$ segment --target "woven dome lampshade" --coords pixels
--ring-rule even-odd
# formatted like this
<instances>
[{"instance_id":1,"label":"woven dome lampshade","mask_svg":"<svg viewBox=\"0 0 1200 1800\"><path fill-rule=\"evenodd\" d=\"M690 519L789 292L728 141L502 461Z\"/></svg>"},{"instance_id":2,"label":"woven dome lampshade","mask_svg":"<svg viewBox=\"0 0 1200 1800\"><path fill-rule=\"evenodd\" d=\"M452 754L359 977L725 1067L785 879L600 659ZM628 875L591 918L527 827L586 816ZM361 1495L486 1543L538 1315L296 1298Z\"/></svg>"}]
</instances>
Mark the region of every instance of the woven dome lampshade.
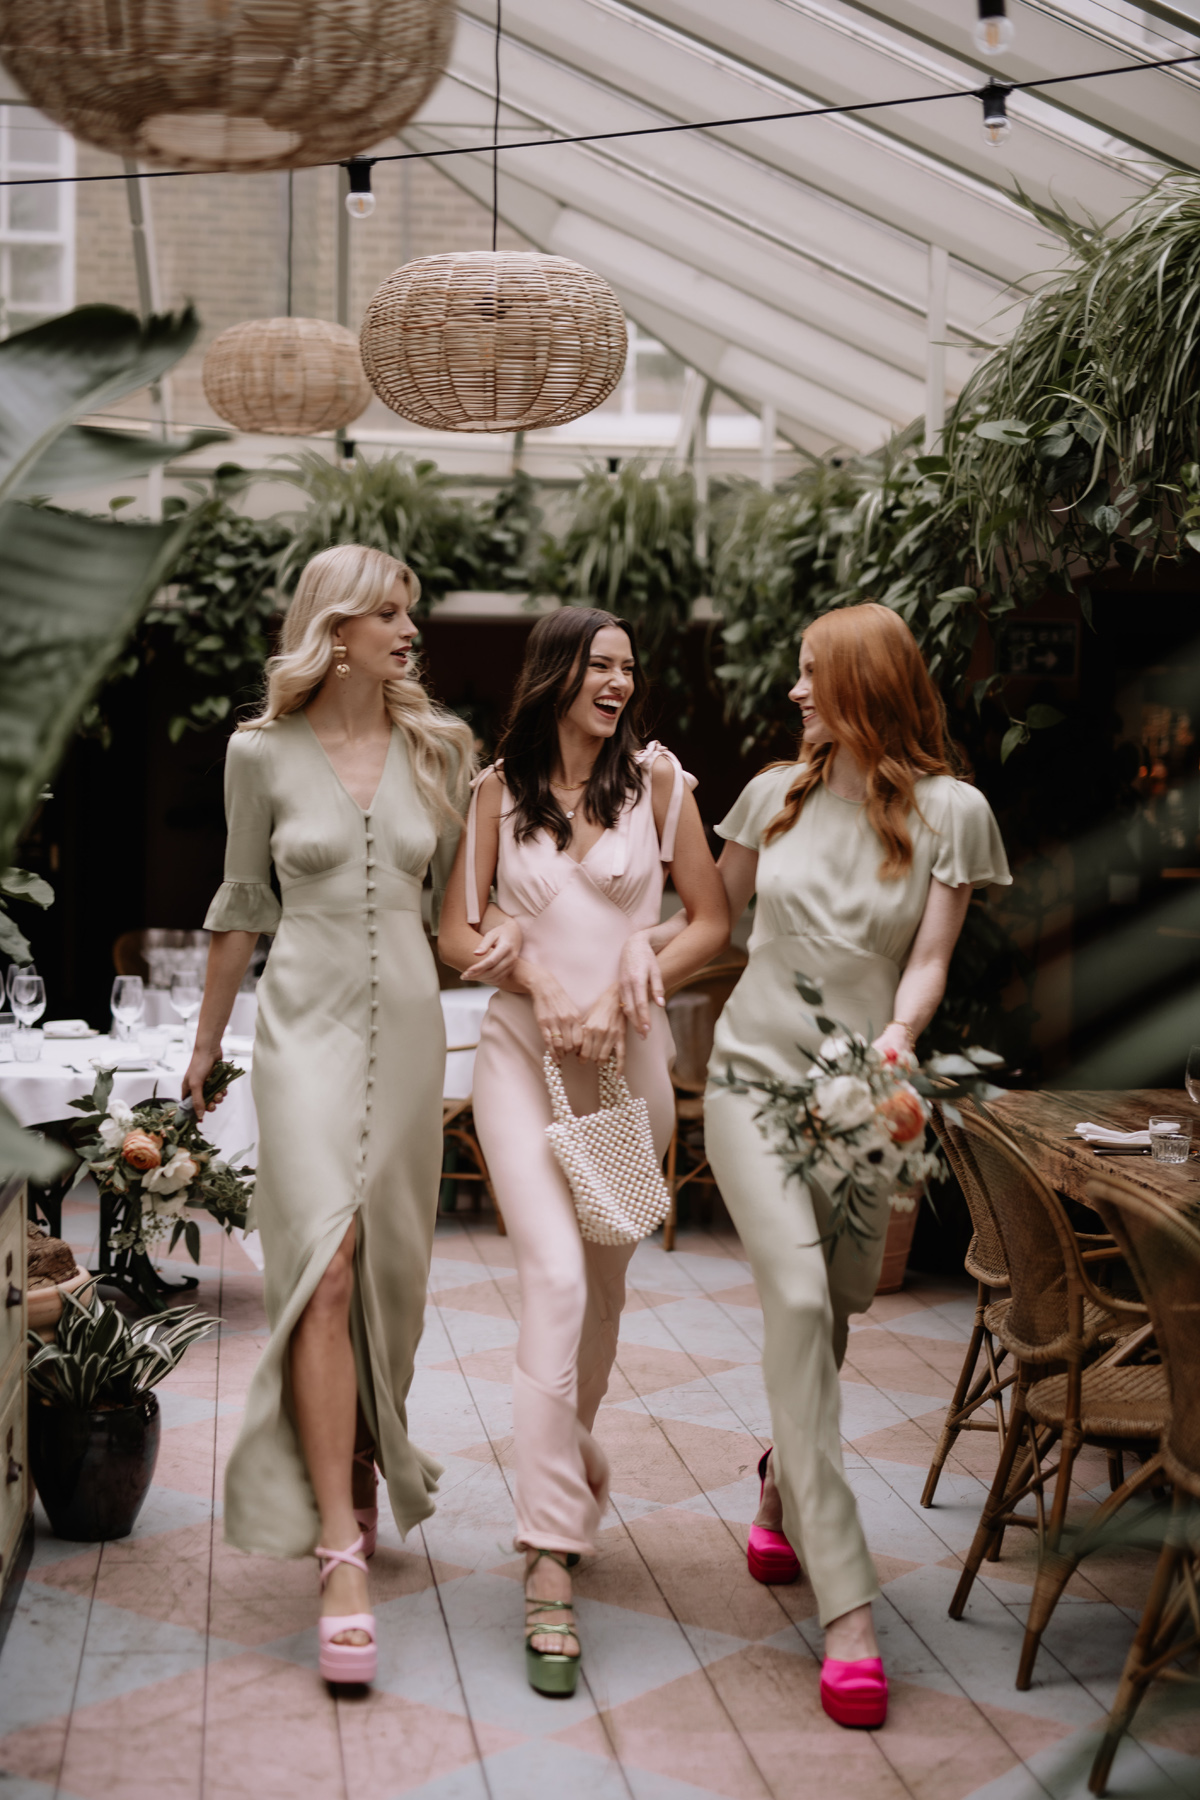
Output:
<instances>
[{"instance_id":1,"label":"woven dome lampshade","mask_svg":"<svg viewBox=\"0 0 1200 1800\"><path fill-rule=\"evenodd\" d=\"M367 309L361 332L362 362L375 393L394 411L411 422L443 431L507 431L551 426L572 420L594 409L615 389L625 366L628 330L619 300L604 278L571 260L539 253L472 252L431 256L405 264L377 290Z\"/></svg>"},{"instance_id":2,"label":"woven dome lampshade","mask_svg":"<svg viewBox=\"0 0 1200 1800\"><path fill-rule=\"evenodd\" d=\"M194 170L273 170L343 160L390 137L411 118L440 78L450 53L455 28L454 0L0 0L0 57L34 105L78 137L118 156Z\"/></svg>"},{"instance_id":3,"label":"woven dome lampshade","mask_svg":"<svg viewBox=\"0 0 1200 1800\"><path fill-rule=\"evenodd\" d=\"M339 429L359 417L371 399L371 388L363 372L356 336L345 327L317 319L283 317L242 322L223 331L211 344L204 359L202 378L205 393L216 414L241 431L285 435L305 435Z\"/></svg>"}]
</instances>

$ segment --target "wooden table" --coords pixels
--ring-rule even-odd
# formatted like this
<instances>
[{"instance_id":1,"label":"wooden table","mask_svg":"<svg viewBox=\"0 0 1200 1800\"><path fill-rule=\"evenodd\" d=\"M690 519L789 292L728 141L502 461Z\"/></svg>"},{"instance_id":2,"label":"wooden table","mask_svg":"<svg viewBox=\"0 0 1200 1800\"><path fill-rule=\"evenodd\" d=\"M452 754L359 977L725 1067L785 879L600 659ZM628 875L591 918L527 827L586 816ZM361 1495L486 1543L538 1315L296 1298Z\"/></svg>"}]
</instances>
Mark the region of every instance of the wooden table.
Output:
<instances>
[{"instance_id":1,"label":"wooden table","mask_svg":"<svg viewBox=\"0 0 1200 1800\"><path fill-rule=\"evenodd\" d=\"M1009 1091L986 1104L986 1112L1013 1136L1042 1175L1059 1191L1086 1205L1085 1183L1113 1172L1133 1184L1177 1204L1186 1199L1196 1201L1190 1189L1200 1183L1200 1147L1194 1147L1188 1164L1160 1164L1149 1155L1099 1155L1072 1131L1077 1123L1088 1122L1123 1131L1144 1130L1151 1116L1179 1117L1197 1122L1197 1110L1183 1090L1075 1091Z\"/></svg>"}]
</instances>

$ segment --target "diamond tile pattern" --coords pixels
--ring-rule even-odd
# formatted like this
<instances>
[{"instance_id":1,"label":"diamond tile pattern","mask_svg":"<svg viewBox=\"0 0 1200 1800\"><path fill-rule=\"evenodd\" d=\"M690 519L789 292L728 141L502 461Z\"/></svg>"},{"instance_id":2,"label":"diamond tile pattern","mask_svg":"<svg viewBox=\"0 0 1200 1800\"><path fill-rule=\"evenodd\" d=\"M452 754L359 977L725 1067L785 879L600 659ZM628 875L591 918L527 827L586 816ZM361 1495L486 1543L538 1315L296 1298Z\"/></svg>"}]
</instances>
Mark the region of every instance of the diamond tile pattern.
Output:
<instances>
[{"instance_id":1,"label":"diamond tile pattern","mask_svg":"<svg viewBox=\"0 0 1200 1800\"><path fill-rule=\"evenodd\" d=\"M165 1435L155 1486L131 1538L102 1546L73 1546L52 1538L39 1511L35 1555L0 1662L0 1793L24 1800L513 1800L568 1792L573 1800L887 1800L1085 1800L1087 1770L1149 1580L1149 1553L1116 1550L1088 1561L1058 1608L1029 1694L1012 1686L1035 1554L1029 1533L1010 1533L998 1565L986 1565L962 1624L945 1612L995 1455L995 1438L973 1433L948 1465L932 1512L917 1499L970 1323L967 1285L918 1277L855 1323L842 1382L845 1449L884 1590L876 1613L892 1683L891 1718L882 1733L844 1733L823 1716L818 1697L820 1637L809 1584L766 1590L747 1576L744 1551L769 1419L758 1366L762 1319L742 1249L730 1231L686 1231L670 1257L652 1240L636 1253L617 1369L597 1429L613 1464L613 1507L577 1582L585 1675L573 1700L545 1701L527 1689L521 1647L520 1560L511 1554L511 1368L520 1306L509 1246L484 1219L458 1215L439 1222L427 1325L409 1410L414 1437L446 1461L437 1514L403 1544L387 1519L371 1576L380 1635L380 1680L366 1698L333 1698L316 1675L315 1566L244 1557L221 1542L221 1472L265 1333L259 1279L238 1247L206 1226L200 1301L224 1323L163 1388ZM1146 1799L1200 1793L1200 1717L1166 1685L1152 1693L1118 1759L1110 1793ZM75 1202L66 1209L72 1239L85 1257L95 1236L95 1211ZM1078 1503L1105 1484L1104 1459L1081 1459Z\"/></svg>"}]
</instances>

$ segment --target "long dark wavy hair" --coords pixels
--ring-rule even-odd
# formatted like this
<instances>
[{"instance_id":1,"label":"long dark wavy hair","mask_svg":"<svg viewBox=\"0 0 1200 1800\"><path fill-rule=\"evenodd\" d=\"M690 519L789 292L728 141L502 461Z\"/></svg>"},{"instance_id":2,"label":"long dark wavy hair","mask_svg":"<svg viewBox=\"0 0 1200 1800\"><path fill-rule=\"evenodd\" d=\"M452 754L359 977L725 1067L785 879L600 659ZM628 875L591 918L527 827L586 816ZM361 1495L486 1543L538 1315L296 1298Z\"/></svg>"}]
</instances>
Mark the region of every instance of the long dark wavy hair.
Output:
<instances>
[{"instance_id":1,"label":"long dark wavy hair","mask_svg":"<svg viewBox=\"0 0 1200 1800\"><path fill-rule=\"evenodd\" d=\"M570 845L571 825L549 784L558 748L558 725L579 694L586 674L591 645L599 630L612 626L627 633L633 656L633 692L621 714L615 734L602 744L581 802L584 816L608 829L615 826L625 805L642 791L643 771L635 759L642 746L642 716L648 688L631 623L608 612L566 605L542 617L531 632L496 759L503 762L503 778L513 802L515 837L522 842L544 827L562 852Z\"/></svg>"}]
</instances>

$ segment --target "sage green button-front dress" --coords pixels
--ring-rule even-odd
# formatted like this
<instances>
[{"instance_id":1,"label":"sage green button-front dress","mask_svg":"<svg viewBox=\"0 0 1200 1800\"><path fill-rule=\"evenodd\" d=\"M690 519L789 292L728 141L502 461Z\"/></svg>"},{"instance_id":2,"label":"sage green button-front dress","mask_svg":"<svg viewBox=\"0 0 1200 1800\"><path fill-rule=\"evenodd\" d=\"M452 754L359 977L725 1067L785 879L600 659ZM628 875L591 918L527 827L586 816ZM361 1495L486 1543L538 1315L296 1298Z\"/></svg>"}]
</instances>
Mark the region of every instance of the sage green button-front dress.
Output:
<instances>
[{"instance_id":1,"label":"sage green button-front dress","mask_svg":"<svg viewBox=\"0 0 1200 1800\"><path fill-rule=\"evenodd\" d=\"M291 1558L311 1553L318 1540L319 1517L293 1418L287 1361L291 1334L352 1219L357 1223L352 1333L360 1403L375 1442L394 1517L402 1533L429 1515L440 1466L408 1441L405 1406L422 1326L441 1165L441 1102L445 1041L435 964L421 922L420 897L425 872L433 863L436 903L452 862L458 833L435 823L415 786L405 734L394 728L378 790L365 812L344 788L305 715L300 711L232 737L226 763L227 874L204 923L211 930L271 931L276 936L260 986L252 1081L260 1133L253 1221L261 1233L269 1337L250 1385L244 1418L225 1476L226 1540L247 1551ZM269 885L273 864L283 904Z\"/></svg>"}]
</instances>

